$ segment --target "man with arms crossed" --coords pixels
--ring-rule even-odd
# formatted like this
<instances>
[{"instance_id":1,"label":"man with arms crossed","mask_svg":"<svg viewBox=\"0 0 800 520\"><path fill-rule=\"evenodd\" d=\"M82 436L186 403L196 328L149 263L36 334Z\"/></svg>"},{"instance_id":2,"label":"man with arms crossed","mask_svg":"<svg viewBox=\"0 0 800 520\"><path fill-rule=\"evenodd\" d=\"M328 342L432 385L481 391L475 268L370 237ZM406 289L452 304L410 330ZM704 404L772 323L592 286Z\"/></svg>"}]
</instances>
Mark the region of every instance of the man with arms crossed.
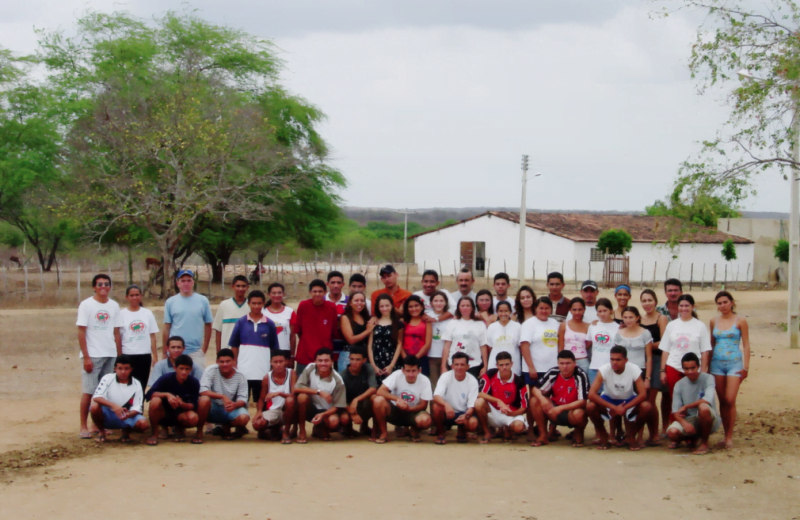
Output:
<instances>
[{"instance_id":1,"label":"man with arms crossed","mask_svg":"<svg viewBox=\"0 0 800 520\"><path fill-rule=\"evenodd\" d=\"M185 343L185 354L189 355L200 369L205 368L205 355L210 341L213 319L208 299L204 296L194 292L194 273L189 270L181 270L177 277L177 284L180 292L167 300L164 309L163 343L164 347L163 357L167 357L167 341L170 336L179 336L183 338Z\"/></svg>"},{"instance_id":2,"label":"man with arms crossed","mask_svg":"<svg viewBox=\"0 0 800 520\"><path fill-rule=\"evenodd\" d=\"M508 296L508 290L510 287L510 277L505 273L501 272L494 275L493 286L495 291L495 295L493 299L493 308L496 309L498 303L502 301L508 301L514 308L514 299Z\"/></svg>"},{"instance_id":3,"label":"man with arms crossed","mask_svg":"<svg viewBox=\"0 0 800 520\"><path fill-rule=\"evenodd\" d=\"M585 311L583 321L590 324L598 319L595 304L599 293L597 284L591 280L587 280L582 283L580 294L585 303ZM571 312L569 312L566 319L571 321L572 317Z\"/></svg>"},{"instance_id":4,"label":"man with arms crossed","mask_svg":"<svg viewBox=\"0 0 800 520\"><path fill-rule=\"evenodd\" d=\"M413 442L420 442L420 430L429 428L431 424L431 417L426 411L428 403L433 398L430 380L421 372L418 358L411 354L404 357L402 371L395 371L383 381L373 402L374 421L376 426L373 430L373 437L369 440L373 440L378 444L384 444L388 441L387 422L400 427L411 427L411 438ZM376 430L379 430L379 437L375 438Z\"/></svg>"},{"instance_id":5,"label":"man with arms crossed","mask_svg":"<svg viewBox=\"0 0 800 520\"><path fill-rule=\"evenodd\" d=\"M565 285L564 282L563 275L558 272L553 272L548 274L547 284L549 292L549 297L553 303L553 313L551 317L555 318L560 322L564 321L569 313L570 309L570 300L565 297L562 292Z\"/></svg>"},{"instance_id":6,"label":"man with arms crossed","mask_svg":"<svg viewBox=\"0 0 800 520\"><path fill-rule=\"evenodd\" d=\"M462 268L458 274L456 280L458 290L450 295L451 300L458 302L462 296L469 296L476 304L476 294L472 289L475 282L473 274L469 268Z\"/></svg>"},{"instance_id":7,"label":"man with arms crossed","mask_svg":"<svg viewBox=\"0 0 800 520\"><path fill-rule=\"evenodd\" d=\"M371 296L371 307L375 309L375 303L379 295L384 294L389 294L392 298L395 308L402 313L402 306L411 294L410 292L402 288L397 284L398 274L392 265L386 265L380 269L379 273L381 281L385 287L374 291Z\"/></svg>"},{"instance_id":8,"label":"man with arms crossed","mask_svg":"<svg viewBox=\"0 0 800 520\"><path fill-rule=\"evenodd\" d=\"M474 415L474 406L479 393L478 382L467 370L469 366L469 356L463 352L458 352L452 358L451 369L439 378L434 394L432 406L433 420L436 426L437 439L436 444L442 445L446 443L445 432L454 426L458 427L457 442L462 443L467 443L467 432L474 432L478 425L478 420ZM490 438L486 436L480 440L481 444L487 444Z\"/></svg>"},{"instance_id":9,"label":"man with arms crossed","mask_svg":"<svg viewBox=\"0 0 800 520\"><path fill-rule=\"evenodd\" d=\"M322 280L316 279L309 284L310 298L299 303L297 311L296 333L299 337L296 349L292 354L296 362L296 368L299 379L307 366L315 362L315 355L321 347L332 350L334 333L338 327L336 306L331 302L325 300L326 285Z\"/></svg>"},{"instance_id":10,"label":"man with arms crossed","mask_svg":"<svg viewBox=\"0 0 800 520\"><path fill-rule=\"evenodd\" d=\"M219 305L213 321L212 328L215 333L215 338L216 352L229 346L229 340L235 324L238 319L247 315L248 311L246 294L249 288L249 282L246 276L238 275L233 278L231 286L234 293L234 297L222 301Z\"/></svg>"},{"instance_id":11,"label":"man with arms crossed","mask_svg":"<svg viewBox=\"0 0 800 520\"><path fill-rule=\"evenodd\" d=\"M258 438L265 440L269 439L276 440L280 434L282 444L291 444L290 427L296 423L296 403L293 393L297 379L296 372L288 367L289 355L287 351L278 350L272 353L270 362L272 370L262 379L260 396L257 402L257 412L252 421L253 428L258 432ZM281 436L281 426L283 426L283 431Z\"/></svg>"},{"instance_id":12,"label":"man with arms crossed","mask_svg":"<svg viewBox=\"0 0 800 520\"><path fill-rule=\"evenodd\" d=\"M199 398L200 385L199 380L192 376L193 364L191 357L181 354L175 361L175 370L160 377L151 387L145 397L150 402L149 415L152 432L151 437L147 439L146 444L152 446L157 445L161 426L176 428L175 442L183 442L185 438L185 429L197 426L198 416L196 412Z\"/></svg>"},{"instance_id":13,"label":"man with arms crossed","mask_svg":"<svg viewBox=\"0 0 800 520\"><path fill-rule=\"evenodd\" d=\"M609 436L605 427L605 420L609 421L618 416L624 418L627 443L631 451L639 451L641 447L636 440L637 433L644 425L651 408L641 374L641 369L635 365L627 363L627 348L620 346L613 346L610 352L610 363L601 367L589 392L590 401L587 405L587 412L594 425L599 440L598 449L605 450L609 449ZM615 443L618 447L623 444ZM603 394L599 394L602 388Z\"/></svg>"},{"instance_id":14,"label":"man with arms crossed","mask_svg":"<svg viewBox=\"0 0 800 520\"><path fill-rule=\"evenodd\" d=\"M333 351L328 348L321 348L316 352L314 365L308 367L300 376L293 392L297 396L298 418L298 434L297 443L302 444L307 443L305 422L310 421L313 426L311 434L325 441L330 441L330 431L336 431L340 424L346 428L349 424L349 418L345 417L346 399L346 390L341 376L333 370Z\"/></svg>"},{"instance_id":15,"label":"man with arms crossed","mask_svg":"<svg viewBox=\"0 0 800 520\"><path fill-rule=\"evenodd\" d=\"M250 419L247 412L248 386L246 377L236 370L234 354L230 348L222 348L217 354L217 364L207 367L200 382L200 396L198 402L198 420L196 436L191 443L198 444L203 444L203 427L206 422L222 425L222 437L226 440L231 440L239 438L248 433L246 426ZM231 427L235 427L235 431L231 434Z\"/></svg>"},{"instance_id":16,"label":"man with arms crossed","mask_svg":"<svg viewBox=\"0 0 800 520\"><path fill-rule=\"evenodd\" d=\"M700 372L700 361L697 355L693 353L686 353L682 359L682 366L685 376L674 387L672 406L672 415L673 421L668 428L667 435L671 441L669 445L669 449L677 449L682 441L686 440L695 455L703 455L709 452L708 443L709 436L720 428L721 421L715 407L715 379L711 374ZM700 445L695 449L696 442L699 437Z\"/></svg>"},{"instance_id":17,"label":"man with arms crossed","mask_svg":"<svg viewBox=\"0 0 800 520\"><path fill-rule=\"evenodd\" d=\"M178 357L184 354L185 350L185 345L183 339L179 336L172 336L168 339L167 346L167 357L157 362L151 371L147 386L150 387L162 376L169 373L175 372L175 363ZM193 363L191 373L192 376L199 381L202 378L203 370Z\"/></svg>"},{"instance_id":18,"label":"man with arms crossed","mask_svg":"<svg viewBox=\"0 0 800 520\"><path fill-rule=\"evenodd\" d=\"M119 440L123 443L130 443L130 431L145 432L149 424L142 414L143 404L143 393L140 382L131 376L132 371L131 360L127 355L120 355L115 359L114 368L114 373L105 375L100 381L93 395L90 411L93 421L99 429L97 441L102 443L106 441L106 429L122 429L122 435Z\"/></svg>"},{"instance_id":19,"label":"man with arms crossed","mask_svg":"<svg viewBox=\"0 0 800 520\"><path fill-rule=\"evenodd\" d=\"M370 430L367 424L372 415L372 400L377 391L378 385L373 367L367 361L367 352L365 346L355 345L349 352L349 364L339 373L345 386L347 407L346 412L342 414L343 423L348 424L345 428L345 436L351 438L356 436L352 424L360 425L360 434L369 434Z\"/></svg>"},{"instance_id":20,"label":"man with arms crossed","mask_svg":"<svg viewBox=\"0 0 800 520\"><path fill-rule=\"evenodd\" d=\"M584 431L588 421L585 410L588 397L588 376L581 368L576 365L574 352L565 350L558 354L558 366L547 371L541 379L541 387L532 389L531 402L531 412L539 428L540 437L534 445L539 446L547 443L548 439L545 435L547 427L547 420L551 421L550 441L557 439L553 436L556 426L562 426L574 428L573 441L572 447L583 447Z\"/></svg>"},{"instance_id":21,"label":"man with arms crossed","mask_svg":"<svg viewBox=\"0 0 800 520\"><path fill-rule=\"evenodd\" d=\"M505 442L511 442L513 436L524 432L528 427L527 416L528 406L528 396L527 387L523 378L514 374L512 369L513 361L510 352L499 352L496 358L496 368L488 370L479 380L479 396L475 403L475 410L484 432L484 439L488 439L490 435L490 427L501 430Z\"/></svg>"},{"instance_id":22,"label":"man with arms crossed","mask_svg":"<svg viewBox=\"0 0 800 520\"><path fill-rule=\"evenodd\" d=\"M83 367L82 374L82 393L80 403L80 438L90 439L92 434L89 430L87 421L92 400L101 378L115 371L115 360L122 352L120 329L122 322L119 305L108 297L111 287L111 279L107 274L97 274L92 281L94 295L81 302L76 323L78 330L78 340Z\"/></svg>"}]
</instances>

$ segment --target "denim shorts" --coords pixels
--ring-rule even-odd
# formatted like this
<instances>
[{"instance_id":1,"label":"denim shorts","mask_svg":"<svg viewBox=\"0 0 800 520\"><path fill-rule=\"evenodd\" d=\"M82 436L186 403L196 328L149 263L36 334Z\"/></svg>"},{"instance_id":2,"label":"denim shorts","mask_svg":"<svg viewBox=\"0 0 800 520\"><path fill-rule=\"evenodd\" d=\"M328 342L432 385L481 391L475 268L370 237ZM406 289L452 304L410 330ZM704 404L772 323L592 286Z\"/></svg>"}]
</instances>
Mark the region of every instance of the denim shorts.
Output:
<instances>
[{"instance_id":1,"label":"denim shorts","mask_svg":"<svg viewBox=\"0 0 800 520\"><path fill-rule=\"evenodd\" d=\"M230 412L226 411L223 404L216 401L212 401L211 409L210 410L207 421L214 424L227 424L231 422L241 415L248 415L247 407L243 407L237 408Z\"/></svg>"},{"instance_id":2,"label":"denim shorts","mask_svg":"<svg viewBox=\"0 0 800 520\"><path fill-rule=\"evenodd\" d=\"M727 360L713 359L710 364L710 373L715 376L727 376L742 377L739 373L744 367L742 359L734 360Z\"/></svg>"},{"instance_id":3,"label":"denim shorts","mask_svg":"<svg viewBox=\"0 0 800 520\"><path fill-rule=\"evenodd\" d=\"M102 406L103 420L103 428L113 430L133 429L138 422L144 418L141 414L136 414L135 416L129 417L123 420L119 418L111 408L106 406Z\"/></svg>"}]
</instances>

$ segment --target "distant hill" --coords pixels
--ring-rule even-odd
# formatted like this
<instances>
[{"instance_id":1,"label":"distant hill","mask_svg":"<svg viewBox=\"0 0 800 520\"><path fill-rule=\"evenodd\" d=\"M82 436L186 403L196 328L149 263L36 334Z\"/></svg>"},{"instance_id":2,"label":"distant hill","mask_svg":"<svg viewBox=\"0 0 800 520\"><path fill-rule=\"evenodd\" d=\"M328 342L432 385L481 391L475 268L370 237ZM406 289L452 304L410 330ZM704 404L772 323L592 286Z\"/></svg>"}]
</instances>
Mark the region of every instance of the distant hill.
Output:
<instances>
[{"instance_id":1,"label":"distant hill","mask_svg":"<svg viewBox=\"0 0 800 520\"><path fill-rule=\"evenodd\" d=\"M742 217L746 218L761 219L766 219L789 220L789 213L773 212L742 211Z\"/></svg>"},{"instance_id":2,"label":"distant hill","mask_svg":"<svg viewBox=\"0 0 800 520\"><path fill-rule=\"evenodd\" d=\"M432 208L410 209L413 213L409 214L408 219L425 227L430 227L448 220L461 220L489 211L519 211L519 207L472 207L470 208ZM391 223L402 223L405 216L394 209L381 208L345 207L343 209L347 218L357 221L360 225L365 225L369 222L377 221ZM530 210L534 212L557 213L625 214L629 215L642 214L642 211L604 211L568 210L556 210L548 211Z\"/></svg>"}]
</instances>

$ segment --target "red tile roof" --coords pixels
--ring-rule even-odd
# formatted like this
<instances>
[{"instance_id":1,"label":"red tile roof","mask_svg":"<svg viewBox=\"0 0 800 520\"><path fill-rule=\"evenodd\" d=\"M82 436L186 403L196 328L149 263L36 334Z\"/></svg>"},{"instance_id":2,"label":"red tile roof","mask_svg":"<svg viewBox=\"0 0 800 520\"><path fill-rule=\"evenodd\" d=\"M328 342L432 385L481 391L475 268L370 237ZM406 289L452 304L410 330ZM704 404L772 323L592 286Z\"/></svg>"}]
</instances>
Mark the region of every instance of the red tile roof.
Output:
<instances>
[{"instance_id":1,"label":"red tile roof","mask_svg":"<svg viewBox=\"0 0 800 520\"><path fill-rule=\"evenodd\" d=\"M578 242L596 242L603 231L610 229L623 229L630 233L634 242L667 242L673 235L678 236L680 243L721 243L730 238L737 244L752 244L749 239L725 233L713 228L694 226L690 229L681 230L681 224L678 219L667 217L656 217L635 215L544 213L526 213L526 223L529 227ZM519 213L490 211L460 221L452 226L485 216L501 218L515 223L519 222ZM431 231L412 236L414 238L431 232Z\"/></svg>"}]
</instances>

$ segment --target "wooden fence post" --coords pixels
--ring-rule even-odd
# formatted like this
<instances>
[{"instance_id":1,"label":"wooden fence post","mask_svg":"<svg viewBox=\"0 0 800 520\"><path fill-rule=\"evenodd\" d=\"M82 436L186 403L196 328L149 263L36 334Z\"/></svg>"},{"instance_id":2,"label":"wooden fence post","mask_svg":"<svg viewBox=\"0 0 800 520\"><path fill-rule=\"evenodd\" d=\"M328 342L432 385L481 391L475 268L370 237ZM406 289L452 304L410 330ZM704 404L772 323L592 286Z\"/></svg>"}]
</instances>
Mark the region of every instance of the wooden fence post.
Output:
<instances>
[{"instance_id":1,"label":"wooden fence post","mask_svg":"<svg viewBox=\"0 0 800 520\"><path fill-rule=\"evenodd\" d=\"M644 261L642 261L640 279L640 290L643 286L643 277L644 265Z\"/></svg>"},{"instance_id":2,"label":"wooden fence post","mask_svg":"<svg viewBox=\"0 0 800 520\"><path fill-rule=\"evenodd\" d=\"M691 291L693 287L693 264L692 262L690 269L690 277L689 290Z\"/></svg>"},{"instance_id":3,"label":"wooden fence post","mask_svg":"<svg viewBox=\"0 0 800 520\"><path fill-rule=\"evenodd\" d=\"M439 271L439 275L443 278L444 278L444 274L442 270L441 261L442 260L438 259Z\"/></svg>"},{"instance_id":4,"label":"wooden fence post","mask_svg":"<svg viewBox=\"0 0 800 520\"><path fill-rule=\"evenodd\" d=\"M701 290L701 292L704 288L705 272L705 268L706 264L704 262L702 273L700 286Z\"/></svg>"},{"instance_id":5,"label":"wooden fence post","mask_svg":"<svg viewBox=\"0 0 800 520\"><path fill-rule=\"evenodd\" d=\"M77 290L77 297L79 303L81 300L81 267L79 262L77 269L77 284L76 282Z\"/></svg>"},{"instance_id":6,"label":"wooden fence post","mask_svg":"<svg viewBox=\"0 0 800 520\"><path fill-rule=\"evenodd\" d=\"M43 269L42 268L41 263L38 263L40 279L40 284L42 293L42 297L44 295L45 289L43 273Z\"/></svg>"},{"instance_id":7,"label":"wooden fence post","mask_svg":"<svg viewBox=\"0 0 800 520\"><path fill-rule=\"evenodd\" d=\"M213 270L211 264L207 264L208 274L208 282L209 294L209 298L213 296L212 282L213 280Z\"/></svg>"},{"instance_id":8,"label":"wooden fence post","mask_svg":"<svg viewBox=\"0 0 800 520\"><path fill-rule=\"evenodd\" d=\"M225 268L225 264L220 260L217 265L221 265L221 279L220 283L221 293L221 297L224 298L225 294L224 290Z\"/></svg>"},{"instance_id":9,"label":"wooden fence post","mask_svg":"<svg viewBox=\"0 0 800 520\"><path fill-rule=\"evenodd\" d=\"M746 274L746 282L748 282L750 281L749 278L750 263L748 263Z\"/></svg>"},{"instance_id":10,"label":"wooden fence post","mask_svg":"<svg viewBox=\"0 0 800 520\"><path fill-rule=\"evenodd\" d=\"M656 286L656 278L657 264L657 260L654 264L653 284L652 286L654 290Z\"/></svg>"},{"instance_id":11,"label":"wooden fence post","mask_svg":"<svg viewBox=\"0 0 800 520\"><path fill-rule=\"evenodd\" d=\"M727 277L728 265L726 262L725 266L724 273L723 290L725 288L727 281Z\"/></svg>"},{"instance_id":12,"label":"wooden fence post","mask_svg":"<svg viewBox=\"0 0 800 520\"><path fill-rule=\"evenodd\" d=\"M717 265L718 264L714 263L713 275L711 289L712 287L712 291L716 289L716 279Z\"/></svg>"},{"instance_id":13,"label":"wooden fence post","mask_svg":"<svg viewBox=\"0 0 800 520\"><path fill-rule=\"evenodd\" d=\"M487 262L485 271L487 280L490 278L490 266L491 258L487 259Z\"/></svg>"},{"instance_id":14,"label":"wooden fence post","mask_svg":"<svg viewBox=\"0 0 800 520\"><path fill-rule=\"evenodd\" d=\"M535 284L535 261L534 259L532 266L532 282L531 286L532 288Z\"/></svg>"},{"instance_id":15,"label":"wooden fence post","mask_svg":"<svg viewBox=\"0 0 800 520\"><path fill-rule=\"evenodd\" d=\"M575 285L576 290L578 290L579 283L578 282L577 264L577 260L575 260L574 263L574 270L573 274Z\"/></svg>"},{"instance_id":16,"label":"wooden fence post","mask_svg":"<svg viewBox=\"0 0 800 520\"><path fill-rule=\"evenodd\" d=\"M458 273L457 264L456 266L456 262L454 259L454 277L458 278L457 277Z\"/></svg>"},{"instance_id":17,"label":"wooden fence post","mask_svg":"<svg viewBox=\"0 0 800 520\"><path fill-rule=\"evenodd\" d=\"M27 261L23 264L24 274L24 285L25 299L27 300L29 296L28 295L28 278L27 265Z\"/></svg>"},{"instance_id":18,"label":"wooden fence post","mask_svg":"<svg viewBox=\"0 0 800 520\"><path fill-rule=\"evenodd\" d=\"M7 267L3 266L3 271L4 287L4 291L7 295L8 293L8 286L7 271Z\"/></svg>"}]
</instances>

